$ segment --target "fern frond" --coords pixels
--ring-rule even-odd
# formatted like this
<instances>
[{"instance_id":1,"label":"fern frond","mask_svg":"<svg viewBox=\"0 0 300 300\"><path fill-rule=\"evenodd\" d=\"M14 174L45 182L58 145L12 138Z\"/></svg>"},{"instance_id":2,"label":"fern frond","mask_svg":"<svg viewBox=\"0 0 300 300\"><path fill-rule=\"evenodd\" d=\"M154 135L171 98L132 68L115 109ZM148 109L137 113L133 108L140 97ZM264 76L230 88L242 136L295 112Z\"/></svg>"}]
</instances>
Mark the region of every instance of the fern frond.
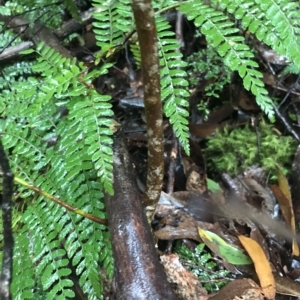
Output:
<instances>
[{"instance_id":1,"label":"fern frond","mask_svg":"<svg viewBox=\"0 0 300 300\"><path fill-rule=\"evenodd\" d=\"M106 73L111 64L107 64L87 74L85 68L74 61L62 57L51 49L40 44L35 51L39 54L38 62L32 67L40 76L39 80L31 78L25 82L14 84L10 93L1 94L4 106L1 110L0 131L5 147L10 154L9 158L14 173L44 190L65 200L72 205L84 210L103 219L103 187L112 194L112 160L110 120L112 113L108 96L97 94L90 84L95 77ZM29 256L34 270L33 281L40 277L40 288L47 299L65 299L74 297L71 288L73 282L68 278L73 264L84 292L88 294L90 299L101 299L102 289L98 263L102 261L111 275L113 267L112 254L109 240L104 232L106 228L67 211L41 197L29 204L21 220L25 238L25 244L32 240ZM28 286L16 290L16 299L24 299L21 294L34 292L28 281ZM56 115L57 107L63 105L69 109L68 116L58 119ZM20 187L21 197L33 197L32 192ZM48 140L55 138L55 146L48 146ZM22 270L15 270L20 275Z\"/></svg>"},{"instance_id":2,"label":"fern frond","mask_svg":"<svg viewBox=\"0 0 300 300\"><path fill-rule=\"evenodd\" d=\"M12 86L15 82L20 81L24 81L29 75L33 73L31 68L32 62L24 60L10 65L5 65L1 67L0 78L0 92L6 92L10 93L9 86ZM17 45L23 41L20 37L16 37L10 30L3 31L5 27L0 22L0 30L1 34L0 45L0 53L5 50L5 48L9 46L13 46ZM5 5L10 5L7 1ZM4 11L6 9L3 7Z\"/></svg>"},{"instance_id":3,"label":"fern frond","mask_svg":"<svg viewBox=\"0 0 300 300\"><path fill-rule=\"evenodd\" d=\"M188 87L188 83L186 79L187 75L184 69L186 67L186 63L182 59L182 55L178 50L180 46L174 37L174 33L172 32L168 23L163 17L157 16L156 21L159 53L161 72L160 70L161 82L161 93L162 101L164 101L164 112L172 125L175 133L187 154L189 154L189 149L188 118L189 113L187 108L189 105L187 99L189 96Z\"/></svg>"},{"instance_id":4,"label":"fern frond","mask_svg":"<svg viewBox=\"0 0 300 300\"><path fill-rule=\"evenodd\" d=\"M281 1L270 0L266 1L262 0L255 1L258 3L261 9L265 14L266 19L272 24L275 31L280 38L281 46L284 47L287 58L292 61L300 67L300 43L300 32L299 23L300 19L299 12L299 2L283 0ZM273 42L275 45L276 41Z\"/></svg>"},{"instance_id":5,"label":"fern frond","mask_svg":"<svg viewBox=\"0 0 300 300\"><path fill-rule=\"evenodd\" d=\"M76 269L76 273L79 277L80 284L83 288L83 292L89 294L89 299L99 299L102 294L98 267L98 263L102 258L109 271L111 271L112 260L110 251L106 252L106 256L100 255L107 247L109 250L109 241L104 239L103 234L104 226L89 221L77 215L72 214L59 207L53 213L55 217L53 221L58 234L58 239L63 242L64 248L67 256L69 260ZM96 179L97 177L95 171L90 171L92 164L88 161L80 160L77 166L73 164L72 158L65 154L65 143L71 142L67 139L61 139L62 146L56 151L52 149L47 150L46 156L51 158L51 167L47 173L47 178L42 182L42 175L37 181L43 188L47 188L51 193L57 193L71 204L80 208L99 217L104 218L103 209L103 186ZM60 125L57 132L69 131L62 128L65 126ZM63 177L63 183L59 186L51 184L61 182ZM79 151L78 156L81 156Z\"/></svg>"},{"instance_id":6,"label":"fern frond","mask_svg":"<svg viewBox=\"0 0 300 300\"><path fill-rule=\"evenodd\" d=\"M31 258L32 253L31 249L33 244L30 244L30 239L26 236L26 232L22 231L14 234L14 252L13 279L11 288L13 299L34 299L34 290L36 282L36 277L34 273L34 264Z\"/></svg>"},{"instance_id":7,"label":"fern frond","mask_svg":"<svg viewBox=\"0 0 300 300\"><path fill-rule=\"evenodd\" d=\"M266 114L270 117L274 114L270 99L262 81L262 74L257 70L258 64L252 59L254 55L249 47L243 43L244 39L242 36L237 35L238 29L228 18L224 13L206 5L199 0L195 0L190 2L185 3L180 6L180 11L186 14L189 20L194 20L196 26L200 28L201 32L206 36L208 43L215 47L220 55L224 58L224 63L233 71L237 71L243 80L244 87L255 95L258 104Z\"/></svg>"},{"instance_id":8,"label":"fern frond","mask_svg":"<svg viewBox=\"0 0 300 300\"><path fill-rule=\"evenodd\" d=\"M72 133L71 135L67 132L62 133L63 141L67 140L71 143L66 145L65 153L71 157L75 166L83 156L91 159L98 174L107 190L112 194L112 177L111 173L112 165L112 151L110 146L113 142L109 136L113 133L109 128L111 121L109 117L113 115L109 101L110 97L98 94L94 89L90 89L83 83L91 81L91 73L81 78L83 71L70 60L62 57L51 49L40 44L37 50L41 56L38 64L33 67L35 72L43 71L44 76L47 76L45 84L40 87L37 102L42 101L45 103L54 97L58 97L60 101L67 101L66 105L69 109L69 115L72 122L68 127ZM98 76L107 73L107 68L112 65L106 65L97 71ZM74 139L80 139L81 143L78 142L74 147L69 145L73 144ZM85 137L85 141L82 141L82 137ZM82 150L82 156L78 153ZM68 98L72 100L67 102Z\"/></svg>"},{"instance_id":9,"label":"fern frond","mask_svg":"<svg viewBox=\"0 0 300 300\"><path fill-rule=\"evenodd\" d=\"M297 65L292 63L292 64L289 65L285 67L283 71L281 72L281 76L288 74L292 74L299 75L300 73L300 66Z\"/></svg>"},{"instance_id":10,"label":"fern frond","mask_svg":"<svg viewBox=\"0 0 300 300\"><path fill-rule=\"evenodd\" d=\"M77 139L77 147L71 147L67 146L65 150L66 155L72 158L72 163L70 167L76 166L82 160L90 159L98 173L105 188L109 193L113 193L112 182L112 139L108 136L112 134L109 128L111 124L111 117L113 113L111 109L111 105L108 101L110 97L97 94L93 89L90 93L90 98L88 98L84 101L79 102L78 99L71 101L68 106L70 107L70 118L73 124L70 128L69 132L65 132L64 143L65 145L75 139ZM81 145L83 149L79 149Z\"/></svg>"},{"instance_id":11,"label":"fern frond","mask_svg":"<svg viewBox=\"0 0 300 300\"><path fill-rule=\"evenodd\" d=\"M135 61L136 64L139 69L141 66L141 57L140 48L138 42L134 43L130 43L130 49L134 57Z\"/></svg>"},{"instance_id":12,"label":"fern frond","mask_svg":"<svg viewBox=\"0 0 300 300\"><path fill-rule=\"evenodd\" d=\"M291 1L267 1L261 0L254 2L246 2L242 0L237 0L233 1L221 1L221 7L226 8L229 13L233 14L235 18L241 20L241 24L243 28L248 30L255 35L258 39L266 44L276 51L278 54L286 56L291 61L300 66L300 48L299 44L300 38L299 36L300 32L299 23L300 19L299 14L299 3Z\"/></svg>"},{"instance_id":13,"label":"fern frond","mask_svg":"<svg viewBox=\"0 0 300 300\"><path fill-rule=\"evenodd\" d=\"M7 66L4 68L0 77L0 90L8 90L9 86L13 85L15 82L20 81L24 82L27 76L32 74L33 73L31 68L32 64L32 62L22 61L20 62L16 62L15 64Z\"/></svg>"},{"instance_id":14,"label":"fern frond","mask_svg":"<svg viewBox=\"0 0 300 300\"><path fill-rule=\"evenodd\" d=\"M173 9L171 8L175 5L178 5L178 1L174 0L163 0L165 1L157 0L153 0L152 3L152 5L156 12L158 9L158 11L164 9Z\"/></svg>"},{"instance_id":15,"label":"fern frond","mask_svg":"<svg viewBox=\"0 0 300 300\"><path fill-rule=\"evenodd\" d=\"M23 9L22 16L31 22L38 21L46 26L54 29L59 27L62 23L64 11L65 7L63 6L62 2L55 2L51 0L38 0L34 1L30 0L15 0ZM14 11L13 10L13 14L21 14Z\"/></svg>"},{"instance_id":16,"label":"fern frond","mask_svg":"<svg viewBox=\"0 0 300 300\"><path fill-rule=\"evenodd\" d=\"M75 296L74 292L69 288L73 286L72 281L66 277L71 273L70 268L66 268L69 262L69 260L65 258L66 251L60 247L60 243L58 239L59 229L64 227L56 223L54 220L62 222L64 221L63 215L65 213L63 209L54 209L54 203L46 203L40 196L39 199L28 209L24 215L24 221L30 230L28 234L30 235L33 242L32 250L34 257L34 262L36 265L35 272L37 276L41 278L42 285L45 291L48 291L47 299L64 299Z\"/></svg>"},{"instance_id":17,"label":"fern frond","mask_svg":"<svg viewBox=\"0 0 300 300\"><path fill-rule=\"evenodd\" d=\"M93 14L96 21L93 23L95 35L97 41L97 45L101 47L101 52L103 53L107 52L111 48L116 46L122 42L127 33L134 29L134 24L133 17L130 4L128 6L128 1L122 0L118 1L110 0L106 1L98 0L93 1L93 6L98 10Z\"/></svg>"}]
</instances>

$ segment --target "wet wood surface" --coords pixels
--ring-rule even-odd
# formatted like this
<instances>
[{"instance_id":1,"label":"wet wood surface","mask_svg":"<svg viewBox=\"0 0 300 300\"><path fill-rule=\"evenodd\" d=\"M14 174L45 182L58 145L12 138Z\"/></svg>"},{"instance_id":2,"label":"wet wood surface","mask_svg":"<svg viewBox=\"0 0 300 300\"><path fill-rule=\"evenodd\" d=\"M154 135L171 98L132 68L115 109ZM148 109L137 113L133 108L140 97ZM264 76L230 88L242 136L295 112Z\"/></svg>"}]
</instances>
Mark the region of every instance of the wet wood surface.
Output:
<instances>
[{"instance_id":1,"label":"wet wood surface","mask_svg":"<svg viewBox=\"0 0 300 300\"><path fill-rule=\"evenodd\" d=\"M109 228L112 244L115 263L115 272L114 276L115 286L115 299L119 299L142 300L177 299L167 281L166 276L160 263L154 244L153 239L142 204L142 197L138 190L130 158L124 143L121 131L114 135L114 161L113 165L114 185L115 196L106 195L106 205L109 222Z\"/></svg>"}]
</instances>

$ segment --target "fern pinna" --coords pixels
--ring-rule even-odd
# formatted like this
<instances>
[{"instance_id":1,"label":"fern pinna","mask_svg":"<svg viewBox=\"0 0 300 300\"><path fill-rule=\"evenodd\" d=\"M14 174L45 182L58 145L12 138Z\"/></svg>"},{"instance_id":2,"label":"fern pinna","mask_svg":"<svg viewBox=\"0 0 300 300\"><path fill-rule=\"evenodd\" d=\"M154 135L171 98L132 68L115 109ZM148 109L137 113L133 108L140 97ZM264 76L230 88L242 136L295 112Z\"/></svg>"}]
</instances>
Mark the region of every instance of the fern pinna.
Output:
<instances>
[{"instance_id":1,"label":"fern pinna","mask_svg":"<svg viewBox=\"0 0 300 300\"><path fill-rule=\"evenodd\" d=\"M42 77L38 81L34 78L29 78L27 82L14 85L10 94L3 99L5 106L0 124L2 138L8 152L12 151L9 159L16 175L25 179L41 189L66 201L70 204L103 219L103 188L112 193L112 180L111 176L112 162L111 137L111 106L108 96L100 95L89 87L95 75L105 74L111 65L107 64L86 75L84 67L72 60L62 57L52 49L41 45L35 50L39 56L37 63L31 68ZM26 205L25 210L18 224L22 224L21 230L17 230L15 236L16 242L13 290L15 299L34 299L38 290L44 291L47 299L65 299L75 297L72 289L73 283L68 276L74 271L78 277L80 285L85 293L89 293L89 299L101 299L102 289L98 262L103 261L108 273L112 274L112 257L108 238L105 227L67 211L41 196L32 194L32 201ZM56 109L61 106L68 110L68 115L63 117ZM32 192L20 188L21 196L25 198Z\"/></svg>"},{"instance_id":2,"label":"fern pinna","mask_svg":"<svg viewBox=\"0 0 300 300\"><path fill-rule=\"evenodd\" d=\"M160 73L161 81L161 97L164 102L164 112L173 126L175 133L186 152L189 154L189 144L188 140L189 136L188 131L188 108L189 104L187 100L189 96L189 92L187 91L188 83L186 79L187 75L184 69L187 63L182 60L182 55L179 51L179 44L170 28L170 25L165 18L158 16L156 19L160 64L161 69Z\"/></svg>"},{"instance_id":3,"label":"fern pinna","mask_svg":"<svg viewBox=\"0 0 300 300\"><path fill-rule=\"evenodd\" d=\"M95 0L94 5L98 10L93 14L95 18L93 25L95 27L94 31L96 35L97 44L101 49L101 57L109 52L113 52L117 46L121 47L125 37L130 31L134 29L134 25L133 16L130 5L128 5L128 1L122 0L118 1L110 0L109 1Z\"/></svg>"},{"instance_id":4,"label":"fern pinna","mask_svg":"<svg viewBox=\"0 0 300 300\"><path fill-rule=\"evenodd\" d=\"M272 48L278 53L285 56L296 64L300 65L299 43L300 39L299 35L300 33L299 23L300 19L299 12L299 3L295 1L266 1L262 0L253 2L247 2L240 0L233 1L223 1L219 4L237 19L242 21L241 24L244 29L248 29L251 33L255 34L258 39Z\"/></svg>"}]
</instances>

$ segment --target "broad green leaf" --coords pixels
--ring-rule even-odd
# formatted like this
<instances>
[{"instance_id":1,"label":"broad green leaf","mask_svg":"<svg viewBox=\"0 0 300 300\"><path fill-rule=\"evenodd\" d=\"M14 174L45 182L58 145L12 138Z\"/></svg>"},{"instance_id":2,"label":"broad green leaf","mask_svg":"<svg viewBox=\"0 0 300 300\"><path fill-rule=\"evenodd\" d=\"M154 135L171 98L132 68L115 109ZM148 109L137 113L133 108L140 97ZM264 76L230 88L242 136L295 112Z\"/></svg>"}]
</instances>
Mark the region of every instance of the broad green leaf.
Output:
<instances>
[{"instance_id":1,"label":"broad green leaf","mask_svg":"<svg viewBox=\"0 0 300 300\"><path fill-rule=\"evenodd\" d=\"M213 193L222 191L221 190L220 185L214 181L208 178L206 179L207 185L208 190L212 192Z\"/></svg>"},{"instance_id":2,"label":"broad green leaf","mask_svg":"<svg viewBox=\"0 0 300 300\"><path fill-rule=\"evenodd\" d=\"M207 246L218 256L232 264L237 265L246 265L251 264L253 263L251 259L240 250L237 248L230 245L225 241L217 235L215 233L205 230L202 229L198 227L198 231L201 238L206 245Z\"/></svg>"}]
</instances>

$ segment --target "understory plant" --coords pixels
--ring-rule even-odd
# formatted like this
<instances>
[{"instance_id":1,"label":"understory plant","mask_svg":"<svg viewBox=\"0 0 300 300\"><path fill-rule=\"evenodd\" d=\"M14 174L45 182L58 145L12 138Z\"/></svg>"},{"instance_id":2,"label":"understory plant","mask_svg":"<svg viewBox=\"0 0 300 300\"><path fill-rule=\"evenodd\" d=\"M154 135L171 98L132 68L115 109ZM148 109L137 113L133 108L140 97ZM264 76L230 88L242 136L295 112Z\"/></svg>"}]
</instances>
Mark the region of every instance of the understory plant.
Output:
<instances>
[{"instance_id":1,"label":"understory plant","mask_svg":"<svg viewBox=\"0 0 300 300\"><path fill-rule=\"evenodd\" d=\"M182 264L189 270L197 276L205 289L210 293L217 292L220 288L228 283L228 277L230 274L230 272L226 270L218 268L216 263L212 259L211 255L204 250L205 244L201 243L192 251L183 245L178 245L175 249L180 259Z\"/></svg>"},{"instance_id":2,"label":"understory plant","mask_svg":"<svg viewBox=\"0 0 300 300\"><path fill-rule=\"evenodd\" d=\"M17 62L0 68L0 134L16 180L14 206L14 236L15 240L12 291L13 299L36 299L40 296L44 299L75 299L75 289L79 287L89 299L103 299L103 285L100 272L104 268L111 278L113 271L113 262L111 246L106 226L92 221L84 216L83 212L105 220L104 191L113 193L112 171L113 153L112 149L113 115L110 95L97 93L93 85L95 79L108 73L116 60L114 54L125 47L126 39L135 29L131 8L125 0L94 0L93 5L95 9L93 26L97 44L101 49L95 58L97 65L93 70L74 59L63 57L53 49L42 44L24 53L31 54L24 58L25 63ZM237 0L207 1L193 0L180 2L173 0L162 1L156 0L152 4L156 12L156 25L160 63L161 94L163 110L183 148L189 153L189 134L188 130L189 116L189 95L186 69L187 65L179 51L180 46L176 39L174 31L166 18L165 12L175 8L182 12L200 31L206 38L208 44L216 50L229 70L238 72L245 88L255 95L257 103L268 117L273 117L273 109L254 55L254 50L245 41L244 34L247 30L252 36L286 57L297 66L300 66L299 2L290 0L274 1L257 0L253 1ZM39 21L52 28L59 27L67 9L72 18L79 18L76 6L71 0L63 0L52 12L53 0L21 0L6 2L0 9L0 17L22 14L29 19L31 25ZM1 50L20 42L22 38L14 33L0 22ZM220 141L212 140L208 150L220 149L225 143L220 136ZM78 209L77 214L56 203L66 203ZM280 145L281 160L284 149L288 155L290 150ZM270 142L279 143L273 135ZM287 139L286 145L292 145L291 141ZM251 147L252 160L255 154ZM249 155L245 150L244 159Z\"/></svg>"},{"instance_id":3,"label":"understory plant","mask_svg":"<svg viewBox=\"0 0 300 300\"><path fill-rule=\"evenodd\" d=\"M206 97L214 97L219 98L219 94L223 89L225 85L230 83L230 77L231 73L229 68L224 65L222 61L222 58L212 46L208 45L206 49L200 50L187 57L187 61L188 65L187 68L188 80L191 88L195 87L199 82L207 81L209 82L204 89L204 93Z\"/></svg>"}]
</instances>

